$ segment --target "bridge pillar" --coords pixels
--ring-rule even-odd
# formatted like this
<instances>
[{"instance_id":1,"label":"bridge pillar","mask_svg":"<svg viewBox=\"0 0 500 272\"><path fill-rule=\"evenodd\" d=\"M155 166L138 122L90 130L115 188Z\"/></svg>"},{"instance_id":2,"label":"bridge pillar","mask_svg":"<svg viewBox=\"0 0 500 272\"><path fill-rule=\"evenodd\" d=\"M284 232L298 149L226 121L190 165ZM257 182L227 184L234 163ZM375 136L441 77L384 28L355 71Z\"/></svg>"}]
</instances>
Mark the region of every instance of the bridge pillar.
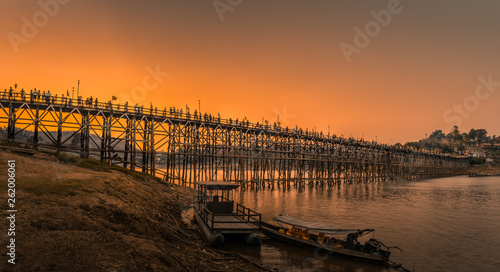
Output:
<instances>
[{"instance_id":1,"label":"bridge pillar","mask_svg":"<svg viewBox=\"0 0 500 272\"><path fill-rule=\"evenodd\" d=\"M142 154L142 172L147 173L149 173L148 169L149 161L149 155L150 149L149 145L150 141L150 132L149 121L145 118L143 126L143 130L142 139L143 143Z\"/></svg>"},{"instance_id":2,"label":"bridge pillar","mask_svg":"<svg viewBox=\"0 0 500 272\"><path fill-rule=\"evenodd\" d=\"M150 164L150 174L153 176L155 176L156 172L155 163L156 158L155 153L155 141L154 136L155 128L154 123L155 125L154 117L152 117L150 123L150 147L150 160L149 158Z\"/></svg>"},{"instance_id":3,"label":"bridge pillar","mask_svg":"<svg viewBox=\"0 0 500 272\"><path fill-rule=\"evenodd\" d=\"M90 135L89 130L89 113L87 110L82 116L82 124L80 136L80 147L81 157L84 158L89 158L89 139Z\"/></svg>"},{"instance_id":4,"label":"bridge pillar","mask_svg":"<svg viewBox=\"0 0 500 272\"><path fill-rule=\"evenodd\" d=\"M9 103L9 109L8 124L7 133L8 139L13 141L15 137L15 127L16 119L15 110L13 104L11 103L13 102Z\"/></svg>"},{"instance_id":5,"label":"bridge pillar","mask_svg":"<svg viewBox=\"0 0 500 272\"><path fill-rule=\"evenodd\" d=\"M104 112L103 115L102 119L103 119L101 128L102 130L100 154L100 160L109 164L107 165L111 165L111 129L110 122L111 124L111 113L108 117Z\"/></svg>"},{"instance_id":6,"label":"bridge pillar","mask_svg":"<svg viewBox=\"0 0 500 272\"><path fill-rule=\"evenodd\" d=\"M134 114L132 121L131 131L130 150L131 157L130 158L130 169L133 171L135 171L136 161L136 144L137 124L138 120L137 122L135 115Z\"/></svg>"},{"instance_id":7,"label":"bridge pillar","mask_svg":"<svg viewBox=\"0 0 500 272\"><path fill-rule=\"evenodd\" d=\"M128 118L127 121L125 133L125 137L124 156L123 167L126 168L127 168L129 163L130 149L130 145L132 137L131 131L132 125L132 123Z\"/></svg>"},{"instance_id":8,"label":"bridge pillar","mask_svg":"<svg viewBox=\"0 0 500 272\"><path fill-rule=\"evenodd\" d=\"M39 106L36 106L35 116L34 125L33 146L34 144L35 150L38 146L38 142L39 142L38 136L39 130Z\"/></svg>"},{"instance_id":9,"label":"bridge pillar","mask_svg":"<svg viewBox=\"0 0 500 272\"><path fill-rule=\"evenodd\" d=\"M57 153L59 153L61 148L62 148L62 125L63 121L62 114L62 107L59 107L58 118L58 123L57 140Z\"/></svg>"}]
</instances>

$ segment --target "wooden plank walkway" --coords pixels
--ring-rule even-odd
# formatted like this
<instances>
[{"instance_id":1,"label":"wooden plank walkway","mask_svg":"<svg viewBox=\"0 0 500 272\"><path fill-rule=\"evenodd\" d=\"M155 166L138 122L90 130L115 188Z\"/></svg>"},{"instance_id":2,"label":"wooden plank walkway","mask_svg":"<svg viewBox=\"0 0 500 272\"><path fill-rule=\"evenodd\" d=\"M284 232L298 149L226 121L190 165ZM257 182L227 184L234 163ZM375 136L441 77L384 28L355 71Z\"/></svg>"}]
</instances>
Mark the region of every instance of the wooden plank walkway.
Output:
<instances>
[{"instance_id":1,"label":"wooden plank walkway","mask_svg":"<svg viewBox=\"0 0 500 272\"><path fill-rule=\"evenodd\" d=\"M250 233L259 231L259 227L255 224L247 223L247 221L242 220L242 218L237 216L223 215L214 215L214 223L213 227L221 233ZM224 223L218 223L222 221Z\"/></svg>"}]
</instances>

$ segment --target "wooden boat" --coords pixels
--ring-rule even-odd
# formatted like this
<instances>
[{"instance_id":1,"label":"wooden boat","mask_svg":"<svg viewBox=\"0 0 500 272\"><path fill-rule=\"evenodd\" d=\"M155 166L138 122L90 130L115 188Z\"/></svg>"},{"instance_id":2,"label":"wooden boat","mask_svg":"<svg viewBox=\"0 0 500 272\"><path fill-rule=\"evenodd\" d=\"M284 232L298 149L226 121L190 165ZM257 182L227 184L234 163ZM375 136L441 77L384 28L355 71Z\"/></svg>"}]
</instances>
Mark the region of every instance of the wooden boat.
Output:
<instances>
[{"instance_id":1,"label":"wooden boat","mask_svg":"<svg viewBox=\"0 0 500 272\"><path fill-rule=\"evenodd\" d=\"M281 225L278 226L262 222L262 233L268 237L300 247L318 249L322 249L332 255L336 255L396 268L400 268L406 270L399 265L389 260L390 254L390 248L375 239L370 239L363 244L358 242L358 238L374 231L374 229L339 229L320 222L310 221L284 215L280 215L272 219ZM281 223L291 226L290 228L285 227L280 224Z\"/></svg>"},{"instance_id":2,"label":"wooden boat","mask_svg":"<svg viewBox=\"0 0 500 272\"><path fill-rule=\"evenodd\" d=\"M500 176L500 173L491 173L479 172L481 173L477 173L469 174L469 177L483 177L496 176Z\"/></svg>"},{"instance_id":3,"label":"wooden boat","mask_svg":"<svg viewBox=\"0 0 500 272\"><path fill-rule=\"evenodd\" d=\"M261 214L236 203L236 208L233 199L233 190L241 186L235 183L218 181L207 181L205 182L196 182L196 194L194 197L194 215L197 222L201 229L204 236L208 243L214 246L222 245L226 239L224 235L228 234L241 235L245 236L247 244L260 244L260 236Z\"/></svg>"}]
</instances>

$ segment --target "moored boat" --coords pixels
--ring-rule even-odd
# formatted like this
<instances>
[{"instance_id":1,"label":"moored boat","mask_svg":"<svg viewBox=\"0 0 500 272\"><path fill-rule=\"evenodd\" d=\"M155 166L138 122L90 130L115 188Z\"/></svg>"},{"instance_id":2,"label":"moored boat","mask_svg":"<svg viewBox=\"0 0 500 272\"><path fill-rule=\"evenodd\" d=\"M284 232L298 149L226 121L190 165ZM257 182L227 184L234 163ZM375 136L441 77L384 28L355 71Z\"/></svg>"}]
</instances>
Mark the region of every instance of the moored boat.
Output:
<instances>
[{"instance_id":1,"label":"moored boat","mask_svg":"<svg viewBox=\"0 0 500 272\"><path fill-rule=\"evenodd\" d=\"M260 244L260 234L261 214L249 209L238 203L234 203L233 196L233 191L241 185L229 182L215 181L208 181L204 182L196 182L196 194L194 197L194 216L201 230L204 237L208 243L214 246L222 245L225 241L227 235L243 235L247 243L253 245Z\"/></svg>"},{"instance_id":2,"label":"moored boat","mask_svg":"<svg viewBox=\"0 0 500 272\"><path fill-rule=\"evenodd\" d=\"M496 176L500 176L500 173L495 173L479 172L481 173L477 173L469 174L469 177L483 177Z\"/></svg>"},{"instance_id":3,"label":"moored boat","mask_svg":"<svg viewBox=\"0 0 500 272\"><path fill-rule=\"evenodd\" d=\"M322 249L332 255L341 256L363 261L406 270L399 265L389 260L391 253L389 249L398 247L387 247L381 242L373 238L362 244L358 241L358 238L374 231L374 229L344 229L336 228L320 222L305 220L289 216L280 215L273 218L278 225L274 225L263 222L261 224L263 234L271 238L278 240L297 246L307 248ZM290 227L286 227L280 224L290 225Z\"/></svg>"}]
</instances>

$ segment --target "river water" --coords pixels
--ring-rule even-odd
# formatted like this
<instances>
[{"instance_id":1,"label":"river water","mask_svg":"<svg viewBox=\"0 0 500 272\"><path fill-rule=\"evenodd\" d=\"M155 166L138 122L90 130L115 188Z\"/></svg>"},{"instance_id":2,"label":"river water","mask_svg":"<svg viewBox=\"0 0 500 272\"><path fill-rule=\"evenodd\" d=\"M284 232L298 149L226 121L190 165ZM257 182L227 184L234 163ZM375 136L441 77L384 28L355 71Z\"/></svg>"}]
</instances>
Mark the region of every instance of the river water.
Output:
<instances>
[{"instance_id":1,"label":"river water","mask_svg":"<svg viewBox=\"0 0 500 272\"><path fill-rule=\"evenodd\" d=\"M474 177L460 176L416 181L393 181L366 183L342 184L331 187L314 187L250 191L241 191L235 195L235 200L248 207L262 213L262 220L271 223L273 215L282 214L323 222L342 228L375 228L375 238L390 246L398 245L404 252L392 249L391 259L409 269L416 271L500 271L500 177ZM228 243L226 250L234 250L245 256L249 257L268 267L286 271L386 271L381 267L331 256L266 239L260 247L251 247Z\"/></svg>"}]
</instances>

